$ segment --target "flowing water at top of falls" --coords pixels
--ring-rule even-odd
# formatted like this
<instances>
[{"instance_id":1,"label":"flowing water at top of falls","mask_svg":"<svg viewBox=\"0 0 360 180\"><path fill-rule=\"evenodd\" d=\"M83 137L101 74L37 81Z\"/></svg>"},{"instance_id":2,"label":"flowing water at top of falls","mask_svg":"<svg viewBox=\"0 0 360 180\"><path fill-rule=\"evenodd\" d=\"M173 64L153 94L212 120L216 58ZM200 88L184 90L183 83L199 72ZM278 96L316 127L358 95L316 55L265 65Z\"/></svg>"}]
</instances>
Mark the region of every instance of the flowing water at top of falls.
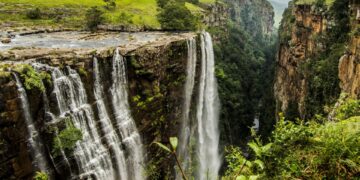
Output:
<instances>
[{"instance_id":1,"label":"flowing water at top of falls","mask_svg":"<svg viewBox=\"0 0 360 180\"><path fill-rule=\"evenodd\" d=\"M73 122L75 127L81 130L83 135L83 139L77 143L74 151L74 155L79 168L80 173L78 178L113 179L117 178L114 171L110 155L106 147L102 144L100 135L97 130L94 114L91 107L88 103L86 93L82 82L77 72L67 66L67 74L66 74L57 68L53 68L52 75L54 87L53 93L55 94L57 100L60 113L59 118L71 116L71 121Z\"/></svg>"},{"instance_id":2,"label":"flowing water at top of falls","mask_svg":"<svg viewBox=\"0 0 360 180\"><path fill-rule=\"evenodd\" d=\"M43 146L41 138L39 136L39 132L36 130L30 111L28 99L26 92L18 76L14 72L13 76L14 75L16 82L16 86L17 86L21 101L22 108L25 121L29 135L28 143L30 144L33 156L33 161L37 164L34 164L35 168L37 166L40 170L40 171L48 173L48 167L49 167L45 158L45 154L43 150L44 146Z\"/></svg>"},{"instance_id":3,"label":"flowing water at top of falls","mask_svg":"<svg viewBox=\"0 0 360 180\"><path fill-rule=\"evenodd\" d=\"M198 128L197 153L199 162L197 174L197 179L201 180L206 179L217 179L218 174L221 164L221 159L219 153L219 131L218 127L220 103L217 90L217 84L215 76L215 68L214 55L212 41L210 34L206 32L201 34L201 70L199 88L199 92L196 116Z\"/></svg>"},{"instance_id":4,"label":"flowing water at top of falls","mask_svg":"<svg viewBox=\"0 0 360 180\"><path fill-rule=\"evenodd\" d=\"M192 38L187 41L188 55L187 70L187 74L184 91L185 96L184 99L182 113L182 130L180 136L180 141L178 149L178 155L182 161L182 166L185 171L187 171L191 163L191 154L190 137L192 133L190 118L190 113L192 97L195 82L196 70L196 60L197 62L196 53L196 42L195 38ZM182 179L181 174L177 174L177 179Z\"/></svg>"},{"instance_id":5,"label":"flowing water at top of falls","mask_svg":"<svg viewBox=\"0 0 360 180\"><path fill-rule=\"evenodd\" d=\"M143 157L142 142L134 121L131 114L128 102L127 85L127 80L125 64L124 58L119 54L119 50L117 48L113 57L112 70L112 87L110 88L110 92L112 96L113 111L115 112L116 125L119 131L125 148L128 154L127 160L127 164L129 175L128 179L140 180L143 179Z\"/></svg>"}]
</instances>

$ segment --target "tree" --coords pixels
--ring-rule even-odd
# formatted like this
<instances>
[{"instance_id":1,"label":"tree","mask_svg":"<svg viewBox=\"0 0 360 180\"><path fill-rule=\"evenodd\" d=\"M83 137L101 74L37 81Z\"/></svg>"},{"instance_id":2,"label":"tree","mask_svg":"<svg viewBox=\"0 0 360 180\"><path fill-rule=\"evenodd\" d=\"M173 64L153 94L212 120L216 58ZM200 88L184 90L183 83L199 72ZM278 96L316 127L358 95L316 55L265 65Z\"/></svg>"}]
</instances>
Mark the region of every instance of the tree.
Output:
<instances>
[{"instance_id":1,"label":"tree","mask_svg":"<svg viewBox=\"0 0 360 180\"><path fill-rule=\"evenodd\" d=\"M159 0L158 3L160 2L165 3L165 5L161 10L160 8L160 12L158 15L158 19L160 23L162 28L166 30L196 30L199 24L199 18L194 15L185 7L185 3L182 1L177 1L171 0L167 2L162 0Z\"/></svg>"},{"instance_id":2,"label":"tree","mask_svg":"<svg viewBox=\"0 0 360 180\"><path fill-rule=\"evenodd\" d=\"M116 4L115 0L102 0L106 3L105 8L109 10L114 10L116 6Z\"/></svg>"},{"instance_id":3,"label":"tree","mask_svg":"<svg viewBox=\"0 0 360 180\"><path fill-rule=\"evenodd\" d=\"M91 31L95 31L97 29L98 25L102 24L104 21L105 20L103 16L104 13L99 8L95 6L96 7L92 7L87 11L86 16L86 25Z\"/></svg>"},{"instance_id":4,"label":"tree","mask_svg":"<svg viewBox=\"0 0 360 180\"><path fill-rule=\"evenodd\" d=\"M30 19L40 19L41 17L41 12L39 8L37 8L29 10L26 14L26 17Z\"/></svg>"}]
</instances>

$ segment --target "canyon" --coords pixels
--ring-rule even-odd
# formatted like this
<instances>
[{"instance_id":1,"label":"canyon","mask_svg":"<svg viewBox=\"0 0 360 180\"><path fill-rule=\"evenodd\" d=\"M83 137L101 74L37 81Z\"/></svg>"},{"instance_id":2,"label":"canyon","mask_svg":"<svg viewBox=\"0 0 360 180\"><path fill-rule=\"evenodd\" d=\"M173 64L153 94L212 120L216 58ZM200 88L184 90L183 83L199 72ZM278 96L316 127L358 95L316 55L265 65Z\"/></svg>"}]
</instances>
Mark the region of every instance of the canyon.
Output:
<instances>
[{"instance_id":1,"label":"canyon","mask_svg":"<svg viewBox=\"0 0 360 180\"><path fill-rule=\"evenodd\" d=\"M161 1L113 1L116 6L112 9L107 6L110 1L93 1L96 6L60 3L55 6L38 1L33 5L0 0L0 15L13 14L12 18L5 15L0 24L0 179L35 179L42 174L49 179L127 179L131 180L154 179L204 179L270 178L296 178L303 179L318 177L316 165L297 167L311 170L301 174L289 167L297 163L286 158L289 149L292 160L299 154L304 154L303 161L313 152L317 158L328 157L312 149L338 147L325 142L328 132L334 140L340 128L347 137L356 135L358 128L359 117L360 79L359 51L360 35L360 3L352 0L310 1L297 0L287 1L269 0L199 0L173 1L177 8L193 15L200 28L195 30L166 29L157 13L170 6L160 7ZM351 166L358 161L346 156L342 153L338 163L342 172L328 177L355 178L360 172ZM89 31L86 27L87 20L79 20L92 8L103 10L105 21ZM41 19L23 19L15 13L25 16L33 6L41 8ZM342 138L342 143L355 144L359 142L356 138ZM319 171L334 170L320 162ZM55 17L51 12L57 8L65 12ZM158 9L144 10L141 5L145 4ZM178 24L184 23L173 17Z\"/></svg>"}]
</instances>

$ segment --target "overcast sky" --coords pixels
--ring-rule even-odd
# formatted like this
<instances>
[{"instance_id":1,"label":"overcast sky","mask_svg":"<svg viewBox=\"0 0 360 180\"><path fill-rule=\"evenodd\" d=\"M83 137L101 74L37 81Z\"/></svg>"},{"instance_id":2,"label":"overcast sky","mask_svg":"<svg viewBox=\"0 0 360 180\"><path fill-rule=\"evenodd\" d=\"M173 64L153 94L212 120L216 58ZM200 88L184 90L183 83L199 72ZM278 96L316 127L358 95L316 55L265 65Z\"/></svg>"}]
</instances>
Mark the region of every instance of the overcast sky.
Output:
<instances>
[{"instance_id":1,"label":"overcast sky","mask_svg":"<svg viewBox=\"0 0 360 180\"><path fill-rule=\"evenodd\" d=\"M275 16L275 27L278 27L282 17L282 14L284 10L288 5L288 2L291 0L269 0L272 4L274 6Z\"/></svg>"}]
</instances>

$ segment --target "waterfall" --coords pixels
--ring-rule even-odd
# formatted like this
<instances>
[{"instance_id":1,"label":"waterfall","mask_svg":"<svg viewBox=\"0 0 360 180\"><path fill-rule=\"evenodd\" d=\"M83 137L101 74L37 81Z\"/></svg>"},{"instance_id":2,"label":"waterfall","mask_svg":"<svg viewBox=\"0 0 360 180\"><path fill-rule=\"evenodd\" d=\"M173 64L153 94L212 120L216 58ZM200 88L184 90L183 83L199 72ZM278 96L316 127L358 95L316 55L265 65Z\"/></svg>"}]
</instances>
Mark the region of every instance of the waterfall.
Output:
<instances>
[{"instance_id":1,"label":"waterfall","mask_svg":"<svg viewBox=\"0 0 360 180\"><path fill-rule=\"evenodd\" d=\"M121 137L128 156L127 159L127 164L129 174L128 179L140 180L143 179L143 157L142 142L134 121L131 114L128 102L127 85L127 80L125 64L124 58L119 54L119 50L116 48L114 55L112 65L112 88L111 86L110 91L112 99L113 110L115 114L116 124L117 122L117 128L120 132Z\"/></svg>"},{"instance_id":2,"label":"waterfall","mask_svg":"<svg viewBox=\"0 0 360 180\"><path fill-rule=\"evenodd\" d=\"M97 130L94 114L90 106L87 102L87 96L82 82L77 72L67 66L67 75L57 68L53 68L52 72L52 76L54 87L53 93L56 97L60 114L58 118L62 118L70 116L74 126L82 131L83 139L77 143L74 152L75 159L79 168L79 179L87 178L104 179L116 179L116 174L114 171L110 155L106 147L102 144L101 139Z\"/></svg>"},{"instance_id":3,"label":"waterfall","mask_svg":"<svg viewBox=\"0 0 360 180\"><path fill-rule=\"evenodd\" d=\"M201 34L201 70L199 86L199 91L197 109L196 115L197 123L198 127L197 148L198 159L199 161L197 173L197 179L201 180L206 179L217 179L217 178L221 163L221 159L219 153L219 131L218 127L219 115L219 110L220 104L217 89L217 84L215 76L215 68L214 55L211 37L209 33L205 32Z\"/></svg>"},{"instance_id":4,"label":"waterfall","mask_svg":"<svg viewBox=\"0 0 360 180\"><path fill-rule=\"evenodd\" d=\"M105 106L104 101L103 91L103 87L101 83L101 79L98 65L98 61L95 57L93 61L94 75L94 93L97 106L98 110L99 118L100 125L102 129L102 132L105 133L104 137L106 141L106 143L109 147L111 153L115 160L114 164L117 166L117 170L119 173L119 178L123 180L126 180L128 177L126 164L124 154L121 148L121 142L119 137L116 133L116 131L112 124Z\"/></svg>"},{"instance_id":5,"label":"waterfall","mask_svg":"<svg viewBox=\"0 0 360 180\"><path fill-rule=\"evenodd\" d=\"M28 142L30 144L32 152L33 158L34 166L39 168L39 170L43 172L48 173L48 167L49 167L45 158L45 154L43 150L44 146L43 146L41 138L39 137L39 133L36 129L30 111L28 99L26 92L22 84L22 83L16 73L13 73L14 76L16 81L16 85L19 93L25 121L29 135Z\"/></svg>"},{"instance_id":6,"label":"waterfall","mask_svg":"<svg viewBox=\"0 0 360 180\"><path fill-rule=\"evenodd\" d=\"M51 71L53 84L54 88L52 94L56 100L58 113L46 112L51 118L54 123L69 116L75 127L81 130L83 135L83 139L77 143L73 154L79 170L78 177L71 170L73 178L78 179L88 178L93 179L105 179L138 180L144 179L143 174L143 156L142 143L134 121L132 118L128 101L126 72L124 59L116 49L113 57L111 77L112 83L110 90L112 108L112 112L108 112L104 101L105 95L102 83L102 79L97 58L93 58L93 71L95 107L97 110L97 118L88 100L84 86L78 73L69 67L63 70L45 65L37 64L32 64L38 69L44 67ZM66 164L68 164L68 158L62 150L61 154ZM109 113L114 113L115 118L113 121Z\"/></svg>"},{"instance_id":7,"label":"waterfall","mask_svg":"<svg viewBox=\"0 0 360 180\"><path fill-rule=\"evenodd\" d=\"M192 174L191 169L192 161L197 161L197 165L195 175L198 180L211 179L217 179L217 178L221 163L221 158L219 154L219 128L218 130L219 112L220 104L217 89L217 84L215 76L215 68L214 55L211 37L209 33L203 32L200 37L201 53L201 70L198 85L199 85L196 109L195 108L196 113L195 122L192 122L192 118L190 114L191 110L192 98L195 83L196 73L196 63L197 59L196 50L196 42L193 38L188 40L188 51L187 74L184 91L184 100L182 114L182 130L180 134L180 141L177 153L182 161L182 166L187 174ZM192 149L196 149L196 158L192 158ZM177 172L176 179L182 179L181 175ZM196 145L191 144L193 136L196 141Z\"/></svg>"},{"instance_id":8,"label":"waterfall","mask_svg":"<svg viewBox=\"0 0 360 180\"><path fill-rule=\"evenodd\" d=\"M180 136L180 141L177 153L182 161L182 166L185 171L187 171L191 163L191 153L190 155L191 148L190 141L190 137L192 133L190 118L190 113L192 97L195 82L196 70L196 60L197 62L196 53L196 42L195 38L192 38L187 41L188 56L187 67L187 73L184 91L184 95L185 95L183 104L182 115L182 130ZM181 175L177 173L177 179L182 179Z\"/></svg>"}]
</instances>

